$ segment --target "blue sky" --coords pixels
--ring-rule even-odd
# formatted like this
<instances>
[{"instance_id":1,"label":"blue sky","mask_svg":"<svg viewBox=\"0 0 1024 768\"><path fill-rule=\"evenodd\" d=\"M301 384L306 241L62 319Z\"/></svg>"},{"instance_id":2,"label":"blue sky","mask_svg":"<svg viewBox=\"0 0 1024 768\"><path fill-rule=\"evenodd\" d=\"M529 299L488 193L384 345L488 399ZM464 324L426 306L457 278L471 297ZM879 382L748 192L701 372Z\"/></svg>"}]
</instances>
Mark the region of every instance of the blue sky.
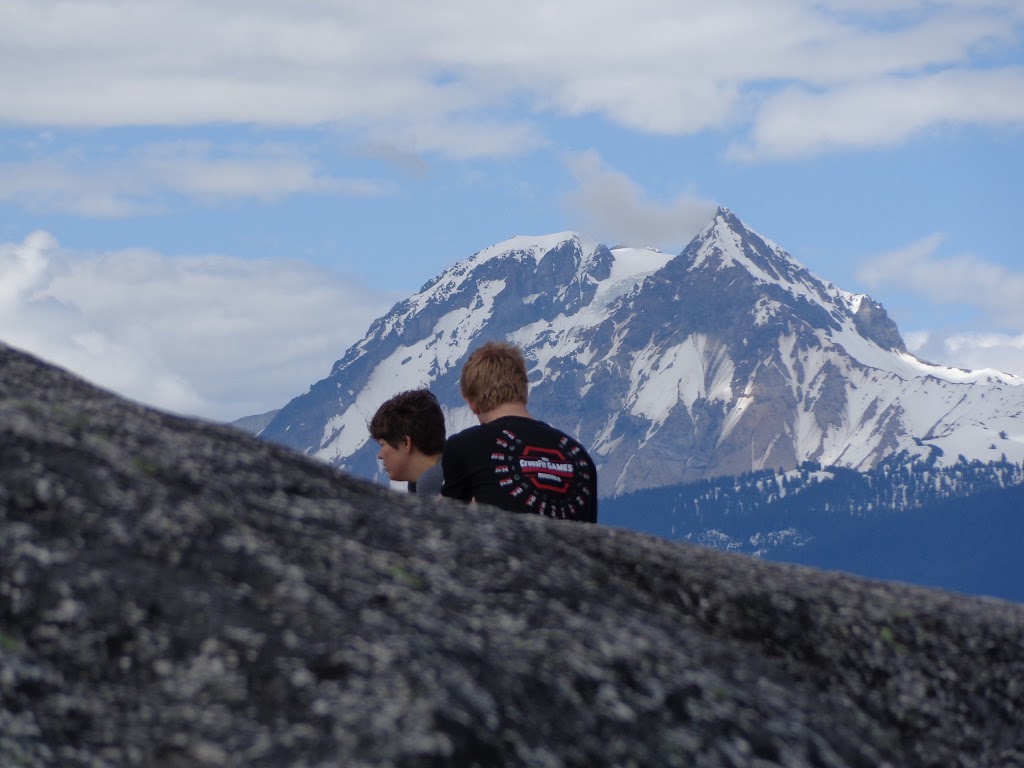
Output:
<instances>
[{"instance_id":1,"label":"blue sky","mask_svg":"<svg viewBox=\"0 0 1024 768\"><path fill-rule=\"evenodd\" d=\"M172 411L226 420L279 407L320 379L381 313L451 264L510 236L575 230L610 244L623 242L677 252L721 204L828 281L882 301L917 354L933 362L1024 374L1024 251L1018 234L1024 215L1024 5L1017 0L672 0L517 2L323 0L299 4L244 0L0 0L0 338L130 397Z\"/></svg>"}]
</instances>

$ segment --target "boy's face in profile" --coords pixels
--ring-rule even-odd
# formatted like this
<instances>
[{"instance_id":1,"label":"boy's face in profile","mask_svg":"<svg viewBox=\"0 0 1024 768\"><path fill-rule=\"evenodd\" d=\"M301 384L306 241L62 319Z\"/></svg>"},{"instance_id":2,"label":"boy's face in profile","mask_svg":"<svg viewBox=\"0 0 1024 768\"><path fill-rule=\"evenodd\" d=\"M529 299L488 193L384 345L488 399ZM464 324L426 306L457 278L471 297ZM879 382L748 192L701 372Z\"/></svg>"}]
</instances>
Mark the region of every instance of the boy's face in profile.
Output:
<instances>
[{"instance_id":1,"label":"boy's face in profile","mask_svg":"<svg viewBox=\"0 0 1024 768\"><path fill-rule=\"evenodd\" d=\"M412 454L412 444L410 439L407 435L397 447L382 439L377 441L380 447L377 457L382 463L385 471L391 481L408 481L416 479L409 476L410 461Z\"/></svg>"}]
</instances>

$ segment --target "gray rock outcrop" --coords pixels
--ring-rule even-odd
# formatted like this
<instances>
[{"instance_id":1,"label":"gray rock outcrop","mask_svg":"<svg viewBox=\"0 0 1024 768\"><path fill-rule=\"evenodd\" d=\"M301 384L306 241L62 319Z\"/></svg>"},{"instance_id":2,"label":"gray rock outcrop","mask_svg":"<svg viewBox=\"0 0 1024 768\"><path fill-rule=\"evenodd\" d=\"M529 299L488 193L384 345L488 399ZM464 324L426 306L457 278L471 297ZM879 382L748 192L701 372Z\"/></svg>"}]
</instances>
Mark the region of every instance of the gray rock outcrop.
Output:
<instances>
[{"instance_id":1,"label":"gray rock outcrop","mask_svg":"<svg viewBox=\"0 0 1024 768\"><path fill-rule=\"evenodd\" d=\"M230 427L177 418L117 398L23 353L0 346L0 765L29 767L182 766L999 766L1024 765L1024 606L758 561L609 528L552 521L393 493Z\"/></svg>"}]
</instances>

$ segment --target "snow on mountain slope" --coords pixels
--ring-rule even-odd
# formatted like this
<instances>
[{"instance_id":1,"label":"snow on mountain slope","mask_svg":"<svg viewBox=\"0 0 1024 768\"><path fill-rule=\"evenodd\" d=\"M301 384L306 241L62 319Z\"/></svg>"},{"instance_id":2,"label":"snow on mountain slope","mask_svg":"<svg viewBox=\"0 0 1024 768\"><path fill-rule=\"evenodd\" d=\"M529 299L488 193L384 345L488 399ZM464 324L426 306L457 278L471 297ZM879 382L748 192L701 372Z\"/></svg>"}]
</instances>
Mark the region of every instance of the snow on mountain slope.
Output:
<instances>
[{"instance_id":1,"label":"snow on mountain slope","mask_svg":"<svg viewBox=\"0 0 1024 768\"><path fill-rule=\"evenodd\" d=\"M599 463L600 494L607 495L765 468L790 469L807 460L865 470L897 450L919 455L941 452L939 462L967 458L1024 460L1024 379L992 371L972 372L932 365L910 355L886 311L868 296L846 292L812 274L778 246L745 227L730 211L723 209L677 257L638 247L608 248L568 232L538 237L518 237L485 249L442 273L377 321L322 381L284 407L262 434L361 475L380 477L366 425L378 404L403 389L429 385L443 403L450 432L469 426L474 421L458 394L458 373L468 353L486 339L505 338L522 345L530 364L530 409L535 415L579 436Z\"/></svg>"}]
</instances>

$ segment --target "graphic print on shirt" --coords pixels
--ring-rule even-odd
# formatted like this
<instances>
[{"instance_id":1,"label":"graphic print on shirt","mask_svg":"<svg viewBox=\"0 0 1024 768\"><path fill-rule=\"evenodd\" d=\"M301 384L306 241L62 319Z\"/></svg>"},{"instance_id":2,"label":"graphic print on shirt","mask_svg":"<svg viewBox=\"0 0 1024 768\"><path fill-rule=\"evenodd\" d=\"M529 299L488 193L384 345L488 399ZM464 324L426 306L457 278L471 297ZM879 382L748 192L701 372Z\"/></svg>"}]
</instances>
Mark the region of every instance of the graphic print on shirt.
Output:
<instances>
[{"instance_id":1,"label":"graphic print on shirt","mask_svg":"<svg viewBox=\"0 0 1024 768\"><path fill-rule=\"evenodd\" d=\"M493 464L498 485L527 510L545 516L566 519L579 519L583 510L591 504L591 481L594 470L581 447L564 435L556 448L528 445L509 429L504 429L495 439L495 448L490 457Z\"/></svg>"}]
</instances>

